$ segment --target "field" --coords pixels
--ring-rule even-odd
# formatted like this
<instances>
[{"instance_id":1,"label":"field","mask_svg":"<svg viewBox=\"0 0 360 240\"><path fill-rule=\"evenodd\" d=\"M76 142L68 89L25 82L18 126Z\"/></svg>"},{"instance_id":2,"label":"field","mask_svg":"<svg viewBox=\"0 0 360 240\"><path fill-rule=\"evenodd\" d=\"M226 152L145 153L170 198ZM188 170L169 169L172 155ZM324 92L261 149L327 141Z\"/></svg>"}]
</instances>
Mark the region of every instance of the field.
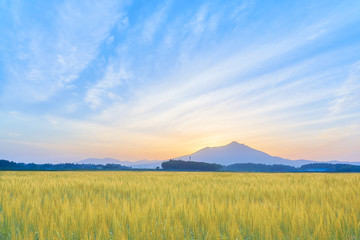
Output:
<instances>
[{"instance_id":1,"label":"field","mask_svg":"<svg viewBox=\"0 0 360 240\"><path fill-rule=\"evenodd\" d=\"M217 173L157 172L0 172L0 239L360 239L360 174L303 174Z\"/></svg>"}]
</instances>

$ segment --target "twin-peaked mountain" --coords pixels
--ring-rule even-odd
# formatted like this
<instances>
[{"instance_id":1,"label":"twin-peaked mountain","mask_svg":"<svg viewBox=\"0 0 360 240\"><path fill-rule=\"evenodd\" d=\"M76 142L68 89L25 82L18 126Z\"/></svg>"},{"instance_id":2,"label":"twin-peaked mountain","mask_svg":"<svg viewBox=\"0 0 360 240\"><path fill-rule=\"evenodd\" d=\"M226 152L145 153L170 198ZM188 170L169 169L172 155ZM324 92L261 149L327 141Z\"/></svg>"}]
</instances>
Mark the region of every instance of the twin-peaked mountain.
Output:
<instances>
[{"instance_id":1,"label":"twin-peaked mountain","mask_svg":"<svg viewBox=\"0 0 360 240\"><path fill-rule=\"evenodd\" d=\"M293 160L285 159L280 157L272 156L264 152L256 150L252 148L234 141L227 145L218 147L207 147L200 150L190 155L174 158L177 159L189 160L199 162L213 163L220 164L225 166L238 163L251 163L271 165L276 164L288 165L298 167L302 165L310 163L314 163L316 161L300 160Z\"/></svg>"}]
</instances>

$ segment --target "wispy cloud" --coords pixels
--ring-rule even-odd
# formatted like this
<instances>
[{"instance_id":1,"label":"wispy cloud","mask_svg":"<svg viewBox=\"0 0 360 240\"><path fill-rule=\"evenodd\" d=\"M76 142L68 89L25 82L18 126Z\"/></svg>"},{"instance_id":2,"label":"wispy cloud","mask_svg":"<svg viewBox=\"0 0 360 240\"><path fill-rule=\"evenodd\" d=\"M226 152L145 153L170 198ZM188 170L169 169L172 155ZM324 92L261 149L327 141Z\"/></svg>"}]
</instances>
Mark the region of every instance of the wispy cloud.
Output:
<instances>
[{"instance_id":1,"label":"wispy cloud","mask_svg":"<svg viewBox=\"0 0 360 240\"><path fill-rule=\"evenodd\" d=\"M161 26L164 22L167 16L168 6L169 8L169 2L165 4L158 7L158 8L150 17L146 19L144 24L143 27L142 35L145 42L152 42L155 34L161 27Z\"/></svg>"},{"instance_id":2,"label":"wispy cloud","mask_svg":"<svg viewBox=\"0 0 360 240\"><path fill-rule=\"evenodd\" d=\"M8 98L19 97L17 89L22 89L21 94L22 99L30 101L43 101L47 99L79 77L79 75L98 54L99 47L109 34L109 32L116 23L120 16L119 11L120 6L114 1L110 1L99 3L95 1L84 3L80 5L70 1L65 1L50 19L47 23L39 22L34 19L25 24L26 19L21 17L25 9L20 9L13 13L21 23L27 26L26 30L23 28L15 29L21 37L13 40L13 50L16 54L7 60L8 72L10 80L7 85ZM18 44L23 48L17 48Z\"/></svg>"},{"instance_id":3,"label":"wispy cloud","mask_svg":"<svg viewBox=\"0 0 360 240\"><path fill-rule=\"evenodd\" d=\"M104 77L88 90L86 94L85 101L90 104L90 107L94 109L101 106L104 99L109 99L113 101L121 101L122 97L117 94L115 89L121 85L129 76L125 69L122 67L116 67L111 64L106 69Z\"/></svg>"},{"instance_id":4,"label":"wispy cloud","mask_svg":"<svg viewBox=\"0 0 360 240\"><path fill-rule=\"evenodd\" d=\"M336 98L331 102L330 111L333 114L337 114L341 112L356 108L360 112L360 62L355 62L350 68L349 72L348 77L344 82L339 90L338 90Z\"/></svg>"},{"instance_id":5,"label":"wispy cloud","mask_svg":"<svg viewBox=\"0 0 360 240\"><path fill-rule=\"evenodd\" d=\"M190 22L190 26L192 29L194 33L198 35L203 33L204 29L207 24L206 18L208 13L207 7L205 4L203 7L202 5L194 17L194 19Z\"/></svg>"}]
</instances>

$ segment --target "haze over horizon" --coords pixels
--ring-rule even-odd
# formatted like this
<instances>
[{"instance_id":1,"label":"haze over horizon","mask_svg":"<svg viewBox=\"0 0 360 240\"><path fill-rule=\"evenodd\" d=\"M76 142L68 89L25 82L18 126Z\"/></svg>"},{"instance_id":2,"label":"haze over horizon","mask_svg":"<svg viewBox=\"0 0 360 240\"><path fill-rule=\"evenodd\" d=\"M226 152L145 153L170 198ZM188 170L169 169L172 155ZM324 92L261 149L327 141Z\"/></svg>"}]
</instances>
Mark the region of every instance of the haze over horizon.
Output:
<instances>
[{"instance_id":1,"label":"haze over horizon","mask_svg":"<svg viewBox=\"0 0 360 240\"><path fill-rule=\"evenodd\" d=\"M28 162L56 162L76 161L90 157L97 158L109 157L124 160L167 159L192 153L206 146L220 146L236 141L275 156L292 159L360 161L360 1L330 2L325 0L296 2L282 1L199 1L192 2L174 1L118 1L114 0L74 2L75 1L20 1L0 1L0 159Z\"/></svg>"}]
</instances>

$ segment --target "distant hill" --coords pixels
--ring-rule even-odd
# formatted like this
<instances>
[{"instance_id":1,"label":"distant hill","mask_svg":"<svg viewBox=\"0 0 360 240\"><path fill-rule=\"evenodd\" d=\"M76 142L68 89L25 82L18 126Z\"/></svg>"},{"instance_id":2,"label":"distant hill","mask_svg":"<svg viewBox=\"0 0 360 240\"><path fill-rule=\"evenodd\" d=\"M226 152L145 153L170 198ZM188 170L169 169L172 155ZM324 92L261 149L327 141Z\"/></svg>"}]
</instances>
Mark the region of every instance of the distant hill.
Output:
<instances>
[{"instance_id":1,"label":"distant hill","mask_svg":"<svg viewBox=\"0 0 360 240\"><path fill-rule=\"evenodd\" d=\"M101 158L103 159L97 158L90 158L86 159L76 162L76 164L91 164L95 165L100 164L121 164L121 161L116 159L108 158Z\"/></svg>"},{"instance_id":2,"label":"distant hill","mask_svg":"<svg viewBox=\"0 0 360 240\"><path fill-rule=\"evenodd\" d=\"M76 164L92 164L96 165L99 164L103 165L110 164L119 164L123 166L131 167L136 168L143 168L154 169L161 166L162 161L154 160L148 160L130 161L126 161L110 158L88 158L83 160L76 162Z\"/></svg>"}]
</instances>

